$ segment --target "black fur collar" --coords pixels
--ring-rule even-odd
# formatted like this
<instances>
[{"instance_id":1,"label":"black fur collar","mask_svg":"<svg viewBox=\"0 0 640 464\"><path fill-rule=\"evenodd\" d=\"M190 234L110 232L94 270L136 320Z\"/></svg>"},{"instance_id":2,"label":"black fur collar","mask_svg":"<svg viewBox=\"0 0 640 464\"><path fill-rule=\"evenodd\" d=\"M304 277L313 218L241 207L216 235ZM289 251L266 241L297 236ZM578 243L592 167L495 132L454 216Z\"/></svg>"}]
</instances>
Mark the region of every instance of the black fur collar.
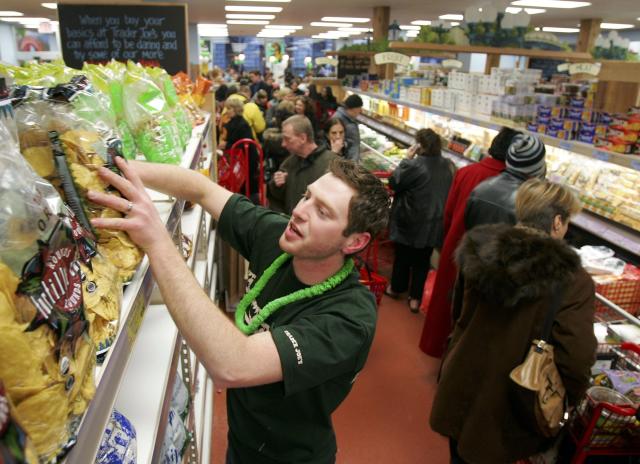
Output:
<instances>
[{"instance_id":1,"label":"black fur collar","mask_svg":"<svg viewBox=\"0 0 640 464\"><path fill-rule=\"evenodd\" d=\"M541 295L548 294L551 285L558 283L562 285L581 267L579 256L563 242L533 229L503 224L477 226L466 234L456 252L456 260L464 276L466 286L470 286L487 300L498 302L504 307L512 307L522 302L534 300Z\"/></svg>"}]
</instances>

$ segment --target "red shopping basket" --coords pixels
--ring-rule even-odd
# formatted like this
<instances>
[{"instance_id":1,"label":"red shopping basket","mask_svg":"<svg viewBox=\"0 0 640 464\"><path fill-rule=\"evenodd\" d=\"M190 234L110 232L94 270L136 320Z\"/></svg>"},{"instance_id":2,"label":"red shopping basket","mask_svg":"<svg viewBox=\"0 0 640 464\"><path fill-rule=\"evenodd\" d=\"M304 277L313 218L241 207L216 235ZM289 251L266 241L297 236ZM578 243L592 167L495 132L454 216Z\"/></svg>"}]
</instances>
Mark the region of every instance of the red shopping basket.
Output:
<instances>
[{"instance_id":1,"label":"red shopping basket","mask_svg":"<svg viewBox=\"0 0 640 464\"><path fill-rule=\"evenodd\" d=\"M616 404L608 401L603 401L595 395L601 391L590 389L577 408L569 429L570 435L576 446L576 451L572 459L571 464L581 464L589 455L619 455L623 456L640 455L640 424L636 418L638 406L633 404L623 396L611 389L611 396L617 398ZM628 370L637 370L640 365L640 346L630 343L621 344L601 344L598 348L598 359L611 360L611 367L615 369Z\"/></svg>"},{"instance_id":2,"label":"red shopping basket","mask_svg":"<svg viewBox=\"0 0 640 464\"><path fill-rule=\"evenodd\" d=\"M245 138L237 141L218 160L218 183L232 192L240 193L244 185L244 194L250 198L250 182L248 181L250 173L249 163L251 146L255 147L258 155L258 167L259 171L258 180L258 187L259 203L264 206L266 205L266 196L264 180L264 173L263 150L259 143L252 139Z\"/></svg>"},{"instance_id":3,"label":"red shopping basket","mask_svg":"<svg viewBox=\"0 0 640 464\"><path fill-rule=\"evenodd\" d=\"M381 300L387 285L387 279L377 273L370 270L366 264L360 268L360 282L364 285L368 287L370 291L374 294L376 300L376 304L380 305Z\"/></svg>"}]
</instances>

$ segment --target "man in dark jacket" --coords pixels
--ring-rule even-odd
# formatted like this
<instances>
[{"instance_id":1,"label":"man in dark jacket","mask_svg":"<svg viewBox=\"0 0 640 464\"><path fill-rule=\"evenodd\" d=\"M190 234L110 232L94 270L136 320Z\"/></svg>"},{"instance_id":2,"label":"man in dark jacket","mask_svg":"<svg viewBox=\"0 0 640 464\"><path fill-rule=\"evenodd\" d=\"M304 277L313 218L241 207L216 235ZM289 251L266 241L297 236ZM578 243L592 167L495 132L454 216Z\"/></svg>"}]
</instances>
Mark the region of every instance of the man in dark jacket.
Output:
<instances>
[{"instance_id":1,"label":"man in dark jacket","mask_svg":"<svg viewBox=\"0 0 640 464\"><path fill-rule=\"evenodd\" d=\"M472 192L466 205L464 222L467 232L477 225L502 223L515 224L515 194L520 185L530 178L537 177L544 178L546 171L544 144L534 135L522 134L515 137L508 149L505 161L506 169L502 173L479 184Z\"/></svg>"},{"instance_id":2,"label":"man in dark jacket","mask_svg":"<svg viewBox=\"0 0 640 464\"><path fill-rule=\"evenodd\" d=\"M350 160L357 162L360 160L360 135L357 117L362 111L363 102L360 96L353 94L345 99L343 106L339 107L336 112L334 117L338 118L342 121L345 128L345 140L349 148L348 149L345 157Z\"/></svg>"},{"instance_id":3,"label":"man in dark jacket","mask_svg":"<svg viewBox=\"0 0 640 464\"><path fill-rule=\"evenodd\" d=\"M282 145L291 154L274 174L268 185L268 196L271 209L283 212L290 215L294 208L305 193L308 185L312 183L326 173L330 162L338 156L323 146L319 147L314 141L314 134L310 121L305 116L295 115L284 121L282 127Z\"/></svg>"},{"instance_id":4,"label":"man in dark jacket","mask_svg":"<svg viewBox=\"0 0 640 464\"><path fill-rule=\"evenodd\" d=\"M251 82L250 86L251 92L251 97L253 97L259 90L263 90L267 93L268 99L271 99L271 95L273 90L273 88L268 85L262 78L260 71L254 70L249 73L249 75Z\"/></svg>"}]
</instances>

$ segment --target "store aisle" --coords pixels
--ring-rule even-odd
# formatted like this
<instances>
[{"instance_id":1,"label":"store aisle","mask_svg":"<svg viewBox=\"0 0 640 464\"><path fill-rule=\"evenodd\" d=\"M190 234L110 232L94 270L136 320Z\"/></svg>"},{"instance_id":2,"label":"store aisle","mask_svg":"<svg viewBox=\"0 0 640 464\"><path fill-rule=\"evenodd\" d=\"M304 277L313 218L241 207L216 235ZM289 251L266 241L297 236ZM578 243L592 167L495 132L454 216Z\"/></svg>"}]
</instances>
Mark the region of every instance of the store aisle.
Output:
<instances>
[{"instance_id":1,"label":"store aisle","mask_svg":"<svg viewBox=\"0 0 640 464\"><path fill-rule=\"evenodd\" d=\"M378 328L366 367L359 376L351 393L333 416L338 439L338 455L337 464L448 464L448 445L444 439L430 430L428 426L428 418L435 388L439 362L424 355L418 348L418 342L424 319L423 314L411 314L405 301L396 301L384 296L379 311ZM224 392L215 393L213 439L211 464L223 464L226 447L226 434L227 430Z\"/></svg>"}]
</instances>

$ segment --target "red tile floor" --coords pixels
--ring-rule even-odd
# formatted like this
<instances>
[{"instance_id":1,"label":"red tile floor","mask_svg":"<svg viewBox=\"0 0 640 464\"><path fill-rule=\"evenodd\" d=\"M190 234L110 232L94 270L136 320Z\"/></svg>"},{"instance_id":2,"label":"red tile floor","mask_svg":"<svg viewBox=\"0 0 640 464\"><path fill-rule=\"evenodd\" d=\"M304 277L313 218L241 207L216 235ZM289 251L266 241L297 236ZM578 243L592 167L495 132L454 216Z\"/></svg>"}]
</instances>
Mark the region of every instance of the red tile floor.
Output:
<instances>
[{"instance_id":1,"label":"red tile floor","mask_svg":"<svg viewBox=\"0 0 640 464\"><path fill-rule=\"evenodd\" d=\"M394 300L384 296L379 309L379 317L376 334L367 364L359 376L350 394L333 415L338 444L337 464L445 464L449 462L448 445L445 439L430 430L428 419L435 389L439 361L428 357L419 350L418 343L424 319L424 315L410 313L406 300ZM215 393L211 464L223 464L227 445L226 435L227 431L225 392ZM390 251L384 246L380 253L381 273L388 276L390 269Z\"/></svg>"}]
</instances>

